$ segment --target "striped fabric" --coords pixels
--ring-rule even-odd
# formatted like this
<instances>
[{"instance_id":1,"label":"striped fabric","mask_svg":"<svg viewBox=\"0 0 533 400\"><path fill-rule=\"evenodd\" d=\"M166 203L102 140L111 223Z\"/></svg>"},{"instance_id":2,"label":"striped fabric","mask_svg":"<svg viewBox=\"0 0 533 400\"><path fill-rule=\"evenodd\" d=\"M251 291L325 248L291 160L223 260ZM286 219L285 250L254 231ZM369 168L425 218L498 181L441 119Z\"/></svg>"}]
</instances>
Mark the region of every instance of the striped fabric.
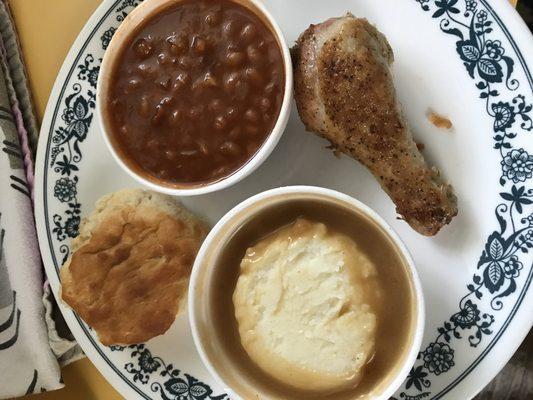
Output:
<instances>
[{"instance_id":1,"label":"striped fabric","mask_svg":"<svg viewBox=\"0 0 533 400\"><path fill-rule=\"evenodd\" d=\"M44 275L37 243L32 204L33 176L33 161L37 140L37 127L31 104L27 83L11 17L4 2L0 2L0 279L0 398L8 398L62 387L59 365L55 355L51 348L45 316L45 307L42 300Z\"/></svg>"}]
</instances>

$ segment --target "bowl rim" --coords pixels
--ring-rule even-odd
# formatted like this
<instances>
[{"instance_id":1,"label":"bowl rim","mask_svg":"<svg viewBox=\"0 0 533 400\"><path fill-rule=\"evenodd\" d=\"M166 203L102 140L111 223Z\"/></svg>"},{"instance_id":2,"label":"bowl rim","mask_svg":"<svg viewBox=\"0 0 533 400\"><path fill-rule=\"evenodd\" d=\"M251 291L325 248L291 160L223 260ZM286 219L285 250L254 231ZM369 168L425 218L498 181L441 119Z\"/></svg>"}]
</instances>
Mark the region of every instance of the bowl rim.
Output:
<instances>
[{"instance_id":1,"label":"bowl rim","mask_svg":"<svg viewBox=\"0 0 533 400\"><path fill-rule=\"evenodd\" d=\"M270 155L278 143L285 130L290 114L292 104L293 82L293 72L290 51L283 33L276 20L260 0L231 0L237 3L252 9L252 12L258 12L265 18L277 40L282 56L285 81L282 104L275 124L271 131L256 153L246 163L229 175L217 181L180 186L167 185L159 183L137 172L128 165L119 154L110 136L111 128L105 119L105 103L109 88L110 72L114 66L117 59L116 55L120 49L123 42L128 39L140 23L152 16L162 9L173 4L177 4L186 0L149 0L138 5L124 20L117 29L105 52L100 68L96 93L96 114L101 133L108 149L119 166L131 177L144 186L161 193L179 196L190 196L210 193L230 187L248 176L258 168ZM251 8L245 4L251 4Z\"/></svg>"},{"instance_id":2,"label":"bowl rim","mask_svg":"<svg viewBox=\"0 0 533 400\"><path fill-rule=\"evenodd\" d=\"M198 313L201 309L200 303L204 300L205 296L196 296L196 290L199 285L200 273L204 272L202 276L208 276L212 272L212 268L205 273L204 259L214 244L219 245L215 241L233 219L258 202L288 194L319 195L344 202L362 212L381 227L397 247L406 261L413 285L417 313L411 345L403 363L390 383L375 400L385 400L392 396L406 378L417 357L422 342L425 324L425 302L422 287L415 263L409 251L399 236L387 222L374 210L362 202L353 197L339 191L316 186L297 185L295 186L285 186L263 191L248 198L234 207L223 216L211 230L201 246L194 263L189 283L188 300L188 307L189 321L195 346L203 363L214 378L236 399L243 399L222 377L211 361L205 349L204 342L208 339L208 335L201 334L198 327ZM252 218L264 208L261 207L251 213L247 218ZM232 233L237 227L232 227L227 230ZM231 237L229 233L224 233L225 238Z\"/></svg>"}]
</instances>

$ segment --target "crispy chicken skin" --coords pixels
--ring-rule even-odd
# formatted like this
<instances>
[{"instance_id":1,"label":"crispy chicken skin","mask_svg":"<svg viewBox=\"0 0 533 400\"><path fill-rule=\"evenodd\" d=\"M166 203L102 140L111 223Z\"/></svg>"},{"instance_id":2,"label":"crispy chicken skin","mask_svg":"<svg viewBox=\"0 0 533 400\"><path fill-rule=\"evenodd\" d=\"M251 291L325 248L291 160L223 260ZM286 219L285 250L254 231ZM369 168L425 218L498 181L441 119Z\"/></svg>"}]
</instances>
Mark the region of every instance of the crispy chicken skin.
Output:
<instances>
[{"instance_id":1,"label":"crispy chicken skin","mask_svg":"<svg viewBox=\"0 0 533 400\"><path fill-rule=\"evenodd\" d=\"M429 236L434 235L457 214L456 198L451 186L442 182L437 169L429 168L416 146L397 99L390 69L393 59L393 52L385 37L366 20L348 14L342 17L330 19L318 25L311 25L300 37L292 50L295 84L295 98L299 114L307 129L330 141L333 148L359 161L369 169L396 205L397 211L408 224L419 233Z\"/></svg>"}]
</instances>

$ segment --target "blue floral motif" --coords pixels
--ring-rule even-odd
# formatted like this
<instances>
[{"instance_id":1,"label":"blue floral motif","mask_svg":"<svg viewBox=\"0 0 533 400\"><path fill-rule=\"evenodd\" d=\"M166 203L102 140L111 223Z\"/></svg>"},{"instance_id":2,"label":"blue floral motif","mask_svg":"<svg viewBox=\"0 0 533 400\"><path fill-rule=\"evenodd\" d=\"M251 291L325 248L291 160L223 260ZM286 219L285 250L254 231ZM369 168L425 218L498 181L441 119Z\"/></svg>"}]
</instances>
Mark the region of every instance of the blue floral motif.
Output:
<instances>
[{"instance_id":1,"label":"blue floral motif","mask_svg":"<svg viewBox=\"0 0 533 400\"><path fill-rule=\"evenodd\" d=\"M533 177L533 156L529 155L524 149L520 148L521 149L513 149L507 153L501 162L503 174L506 178L513 181L514 183L523 182L527 179Z\"/></svg>"},{"instance_id":2,"label":"blue floral motif","mask_svg":"<svg viewBox=\"0 0 533 400\"><path fill-rule=\"evenodd\" d=\"M453 5L457 4L458 0L439 0L435 1L435 6L437 6L437 10L433 13L432 17L437 18L442 16L446 14L460 14L460 10Z\"/></svg>"},{"instance_id":3,"label":"blue floral motif","mask_svg":"<svg viewBox=\"0 0 533 400\"><path fill-rule=\"evenodd\" d=\"M50 166L59 176L54 183L54 197L68 208L62 213L55 213L52 219L53 225L52 230L59 244L59 252L63 255L62 264L67 260L70 250L65 241L78 236L81 219L81 205L77 200L79 163L82 158L80 144L87 138L95 107L95 92L102 59L96 59L91 53L87 53L76 68L78 81L71 86L70 93L66 95L61 116L61 122L54 132L52 139L53 146L50 150ZM125 371L131 374L133 382L149 385L154 393L159 392L163 400L228 400L227 394L214 395L210 386L187 374L183 374L170 364L166 364L160 357L154 356L144 344L129 346L110 346L110 350L116 352L130 351L131 360L135 360L124 365ZM123 0L115 10L115 19L118 25L136 5L140 4L141 0ZM101 35L102 47L106 49L117 27L112 25Z\"/></svg>"},{"instance_id":4,"label":"blue floral motif","mask_svg":"<svg viewBox=\"0 0 533 400\"><path fill-rule=\"evenodd\" d=\"M95 60L92 54L88 54L85 58L83 64L78 65L79 72L77 76L81 80L87 80L92 88L96 89L99 71L100 71L100 65L93 65ZM99 60L100 63L103 60ZM92 95L93 92L89 93Z\"/></svg>"},{"instance_id":5,"label":"blue floral motif","mask_svg":"<svg viewBox=\"0 0 533 400\"><path fill-rule=\"evenodd\" d=\"M432 393L430 392L425 392L414 395L409 395L404 392L401 392L399 396L401 399L406 400L421 400L426 398ZM397 400L397 398L396 397L392 397L388 400Z\"/></svg>"},{"instance_id":6,"label":"blue floral motif","mask_svg":"<svg viewBox=\"0 0 533 400\"><path fill-rule=\"evenodd\" d=\"M68 208L65 212L66 220L60 214L54 214L53 218L54 226L52 232L56 234L57 239L60 241L78 236L78 230L81 220L80 216L81 212L80 205L77 200L77 191L78 177L73 175L73 178L65 177L59 178L54 185L54 196L62 203L67 204ZM59 249L64 254L63 263L64 263L69 253L68 246L63 246ZM54 170L68 176L70 175L65 166L56 168ZM58 164L65 164L67 163L58 161Z\"/></svg>"},{"instance_id":7,"label":"blue floral motif","mask_svg":"<svg viewBox=\"0 0 533 400\"><path fill-rule=\"evenodd\" d=\"M502 57L505 51L501 45L501 42L498 40L487 40L485 44L486 48L487 55L492 59L496 61L499 61Z\"/></svg>"},{"instance_id":8,"label":"blue floral motif","mask_svg":"<svg viewBox=\"0 0 533 400\"><path fill-rule=\"evenodd\" d=\"M71 238L74 238L78 236L79 232L80 217L76 216L72 215L74 216L69 217L66 222L64 227L66 235Z\"/></svg>"},{"instance_id":9,"label":"blue floral motif","mask_svg":"<svg viewBox=\"0 0 533 400\"><path fill-rule=\"evenodd\" d=\"M511 213L514 207L521 215L523 210L523 206L533 204L533 200L530 199L533 197L533 190L531 189L526 191L525 186L518 187L513 185L509 194L504 192L500 193L501 198L511 202L509 209ZM515 230L515 226L513 224L513 230Z\"/></svg>"},{"instance_id":10,"label":"blue floral motif","mask_svg":"<svg viewBox=\"0 0 533 400\"><path fill-rule=\"evenodd\" d=\"M125 364L126 371L132 374L132 381L147 384L151 382L150 387L153 392L159 392L163 400L230 400L226 394L218 395L214 395L210 386L200 381L188 374L183 374L171 364L167 364L159 357L153 356L149 349L143 344L124 346L111 346L110 351L123 351L127 348L131 353L131 358L136 361Z\"/></svg>"},{"instance_id":11,"label":"blue floral motif","mask_svg":"<svg viewBox=\"0 0 533 400\"><path fill-rule=\"evenodd\" d=\"M423 370L423 366L419 366L415 368L413 367L409 373L406 382L406 390L413 386L420 391L430 386L430 380L426 379L429 374Z\"/></svg>"},{"instance_id":12,"label":"blue floral motif","mask_svg":"<svg viewBox=\"0 0 533 400\"><path fill-rule=\"evenodd\" d=\"M64 164L60 164L56 165L56 157L52 161L52 166L56 167L63 167L67 164L70 166L81 160L81 153L79 144L85 140L88 130L93 118L93 114L91 110L95 108L95 103L89 90L89 98L87 98L81 93L82 87L80 83L73 84L73 92L66 97L65 104L61 117L65 124L60 126L55 131L52 140L57 153L62 152L67 156L63 160ZM72 167L66 169L72 170Z\"/></svg>"},{"instance_id":13,"label":"blue floral motif","mask_svg":"<svg viewBox=\"0 0 533 400\"><path fill-rule=\"evenodd\" d=\"M485 10L481 10L477 15L476 17L479 23L484 23L487 19L488 15L486 11Z\"/></svg>"},{"instance_id":14,"label":"blue floral motif","mask_svg":"<svg viewBox=\"0 0 533 400\"><path fill-rule=\"evenodd\" d=\"M113 36L116 31L116 28L112 26L103 33L101 37L102 47L105 51L106 50Z\"/></svg>"},{"instance_id":15,"label":"blue floral motif","mask_svg":"<svg viewBox=\"0 0 533 400\"><path fill-rule=\"evenodd\" d=\"M63 132L65 133L61 138L61 144L66 142L73 138L82 141L86 138L92 118L92 114L89 113L89 102L82 96L75 96L67 98L68 103L62 114L62 119L66 122L67 126L65 127ZM71 105L69 100L73 100Z\"/></svg>"},{"instance_id":16,"label":"blue floral motif","mask_svg":"<svg viewBox=\"0 0 533 400\"><path fill-rule=\"evenodd\" d=\"M443 32L456 37L456 50L470 77L476 80L475 85L480 91L479 97L485 102L486 112L493 119L494 147L500 153L502 173L499 183L504 187L509 181L514 185L499 194L503 202L496 207L495 214L500 228L490 234L481 255L471 282L466 285L467 293L461 298L457 312L437 328L437 335L424 350L419 353L417 361L399 394L399 398L410 400L420 399L431 395L431 377L448 373L455 363L453 341L462 339L465 332L469 343L473 347L478 346L486 336L492 335L495 318L492 312L503 309L505 298L517 291L517 280L525 264L518 254L528 254L533 247L533 214L531 210L526 217L520 218L526 208L533 204L533 190L515 184L528 181L533 176L533 158L524 148L514 148L513 141L519 133L533 130L531 115L532 106L521 93L510 99L493 99L501 97L500 91L508 93L519 88L519 83L513 76L515 62L507 52L501 40L492 38L493 27L488 12L480 7L477 1L464 0L463 5L455 0L416 0L424 11L431 12L432 18L440 18L440 27ZM489 310L482 311L483 304L489 304ZM485 296L489 296L489 302L480 302Z\"/></svg>"},{"instance_id":17,"label":"blue floral motif","mask_svg":"<svg viewBox=\"0 0 533 400\"><path fill-rule=\"evenodd\" d=\"M505 102L499 102L491 105L492 110L494 119L494 123L493 127L495 132L504 132L507 128L511 127L515 120L515 116L513 108L509 103Z\"/></svg>"},{"instance_id":18,"label":"blue floral motif","mask_svg":"<svg viewBox=\"0 0 533 400\"><path fill-rule=\"evenodd\" d=\"M54 196L69 207L65 212L66 218L56 213L53 217L54 227L52 231L59 241L76 237L78 233L79 223L81 222L80 211L81 204L77 200L77 190L78 178L75 174L80 168L76 165L82 158L79 143L84 141L88 132L93 116L91 109L96 107L88 90L89 101L81 94L82 86L78 83L74 83L71 94L66 97L64 110L61 117L65 124L56 129L52 138L53 143L51 165L56 173L64 176L56 180L54 187ZM61 247L64 254L63 263L68 256L68 247ZM57 158L62 153L61 159Z\"/></svg>"},{"instance_id":19,"label":"blue floral motif","mask_svg":"<svg viewBox=\"0 0 533 400\"><path fill-rule=\"evenodd\" d=\"M119 6L115 11L116 15L116 21L121 22L124 20L130 11L142 2L142 0L123 0Z\"/></svg>"},{"instance_id":20,"label":"blue floral motif","mask_svg":"<svg viewBox=\"0 0 533 400\"><path fill-rule=\"evenodd\" d=\"M431 0L415 0L420 4L421 8L425 11L427 11L429 10L429 6L427 4Z\"/></svg>"},{"instance_id":21,"label":"blue floral motif","mask_svg":"<svg viewBox=\"0 0 533 400\"><path fill-rule=\"evenodd\" d=\"M144 372L148 373L152 373L156 371L161 365L157 358L153 358L149 350L145 349L140 355L139 360L139 365Z\"/></svg>"},{"instance_id":22,"label":"blue floral motif","mask_svg":"<svg viewBox=\"0 0 533 400\"><path fill-rule=\"evenodd\" d=\"M53 163L55 166L54 171L60 173L61 175L65 175L70 176L70 174L74 172L79 170L79 169L74 162L73 164L69 159L64 153L61 161L56 161L56 160L55 156L53 159ZM58 148L54 148L58 150L60 149Z\"/></svg>"},{"instance_id":23,"label":"blue floral motif","mask_svg":"<svg viewBox=\"0 0 533 400\"><path fill-rule=\"evenodd\" d=\"M505 277L510 278L515 278L519 276L519 271L523 268L523 264L519 261L517 256L513 254L505 263L503 269Z\"/></svg>"},{"instance_id":24,"label":"blue floral motif","mask_svg":"<svg viewBox=\"0 0 533 400\"><path fill-rule=\"evenodd\" d=\"M51 160L50 165L53 166L55 165L56 161L57 158L64 149L56 146L52 148L50 152L50 158ZM59 171L56 166L55 171L56 172L60 172ZM53 142L55 143L54 139Z\"/></svg>"},{"instance_id":25,"label":"blue floral motif","mask_svg":"<svg viewBox=\"0 0 533 400\"><path fill-rule=\"evenodd\" d=\"M62 202L68 202L72 200L76 196L77 192L76 187L76 182L69 178L61 178L56 181L54 188L54 196Z\"/></svg>"},{"instance_id":26,"label":"blue floral motif","mask_svg":"<svg viewBox=\"0 0 533 400\"><path fill-rule=\"evenodd\" d=\"M145 384L149 383L150 375L155 372L161 367L162 363L157 357L153 357L150 351L144 347L146 346L142 344L140 345L136 345L128 346L129 349L132 349L131 357L137 359L135 363L131 362L125 365L125 370L133 375L132 378L134 382L139 382Z\"/></svg>"},{"instance_id":27,"label":"blue floral motif","mask_svg":"<svg viewBox=\"0 0 533 400\"><path fill-rule=\"evenodd\" d=\"M477 305L472 302L471 300L467 300L464 305L458 313L454 314L451 318L451 320L454 324L462 329L466 329L471 328L477 324L480 320L480 312Z\"/></svg>"},{"instance_id":28,"label":"blue floral motif","mask_svg":"<svg viewBox=\"0 0 533 400\"><path fill-rule=\"evenodd\" d=\"M466 0L466 11L475 11L475 10L477 7L477 2L473 0Z\"/></svg>"},{"instance_id":29,"label":"blue floral motif","mask_svg":"<svg viewBox=\"0 0 533 400\"><path fill-rule=\"evenodd\" d=\"M436 342L429 345L422 354L425 368L436 375L446 372L455 365L453 360L454 356L454 351L449 345Z\"/></svg>"},{"instance_id":30,"label":"blue floral motif","mask_svg":"<svg viewBox=\"0 0 533 400\"><path fill-rule=\"evenodd\" d=\"M479 77L487 84L498 83L503 81L505 71L505 80L509 83L509 79L514 69L514 62L510 57L504 56L504 50L498 41L485 40L486 35L492 31L492 21L485 20L475 23L473 17L470 23L467 38L458 28L445 28L447 33L458 36L461 40L456 43L456 49L468 72L472 78ZM489 91L485 94L488 96L496 96L498 93ZM444 11L451 21L453 18L449 10ZM450 25L442 24L441 27Z\"/></svg>"},{"instance_id":31,"label":"blue floral motif","mask_svg":"<svg viewBox=\"0 0 533 400\"><path fill-rule=\"evenodd\" d=\"M94 115L91 110L95 108L94 92L89 90L83 95L81 83L75 83L72 88L72 93L65 97L65 105L61 117L64 124L55 129L52 139L54 146L52 150L51 165L55 172L70 178L61 177L57 180L54 189L54 195L62 202L67 204L69 209L65 211L67 218L55 213L53 217L54 227L52 231L56 234L56 238L60 241L77 236L80 221L81 205L76 199L78 178L75 174L80 168L76 165L81 161L82 155L79 144L85 140ZM85 63L79 67L78 80L87 80L92 87L91 79L94 79L94 73L99 66L90 68L90 63L94 62L94 57L90 54L85 57ZM63 263L68 256L68 247L61 247L64 254ZM57 158L62 153L61 159Z\"/></svg>"},{"instance_id":32,"label":"blue floral motif","mask_svg":"<svg viewBox=\"0 0 533 400\"><path fill-rule=\"evenodd\" d=\"M163 398L167 400L173 399L178 400L185 399L190 400L221 399L226 397L217 396L213 397L211 388L207 385L199 381L193 377L185 373L185 379L181 378L172 378L166 381L163 386L159 384L152 385L152 389L160 390Z\"/></svg>"},{"instance_id":33,"label":"blue floral motif","mask_svg":"<svg viewBox=\"0 0 533 400\"><path fill-rule=\"evenodd\" d=\"M78 236L79 232L78 230L81 219L79 215L80 211L79 209L79 205L70 203L71 208L64 212L68 215L64 223L63 221L63 217L57 214L53 216L54 227L51 231L56 234L58 240L61 241L65 240L67 238L74 238ZM65 255L63 262L65 261L68 255L68 252L62 251Z\"/></svg>"}]
</instances>

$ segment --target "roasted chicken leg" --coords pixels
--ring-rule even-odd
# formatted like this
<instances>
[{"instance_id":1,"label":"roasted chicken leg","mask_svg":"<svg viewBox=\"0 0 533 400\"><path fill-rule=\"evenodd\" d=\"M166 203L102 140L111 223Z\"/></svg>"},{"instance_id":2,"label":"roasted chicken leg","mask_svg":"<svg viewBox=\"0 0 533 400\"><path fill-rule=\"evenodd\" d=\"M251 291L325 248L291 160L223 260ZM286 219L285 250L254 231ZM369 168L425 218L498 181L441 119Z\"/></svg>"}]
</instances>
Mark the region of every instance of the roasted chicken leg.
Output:
<instances>
[{"instance_id":1,"label":"roasted chicken leg","mask_svg":"<svg viewBox=\"0 0 533 400\"><path fill-rule=\"evenodd\" d=\"M311 25L300 37L292 50L295 82L295 98L299 114L307 129L329 140L334 148L359 161L369 169L396 205L398 214L415 230L424 235L434 235L457 214L456 198L451 186L442 182L437 169L429 168L416 146L397 99L390 69L393 58L393 52L385 37L365 19L356 18L350 14L342 17L330 19L318 25Z\"/></svg>"}]
</instances>

